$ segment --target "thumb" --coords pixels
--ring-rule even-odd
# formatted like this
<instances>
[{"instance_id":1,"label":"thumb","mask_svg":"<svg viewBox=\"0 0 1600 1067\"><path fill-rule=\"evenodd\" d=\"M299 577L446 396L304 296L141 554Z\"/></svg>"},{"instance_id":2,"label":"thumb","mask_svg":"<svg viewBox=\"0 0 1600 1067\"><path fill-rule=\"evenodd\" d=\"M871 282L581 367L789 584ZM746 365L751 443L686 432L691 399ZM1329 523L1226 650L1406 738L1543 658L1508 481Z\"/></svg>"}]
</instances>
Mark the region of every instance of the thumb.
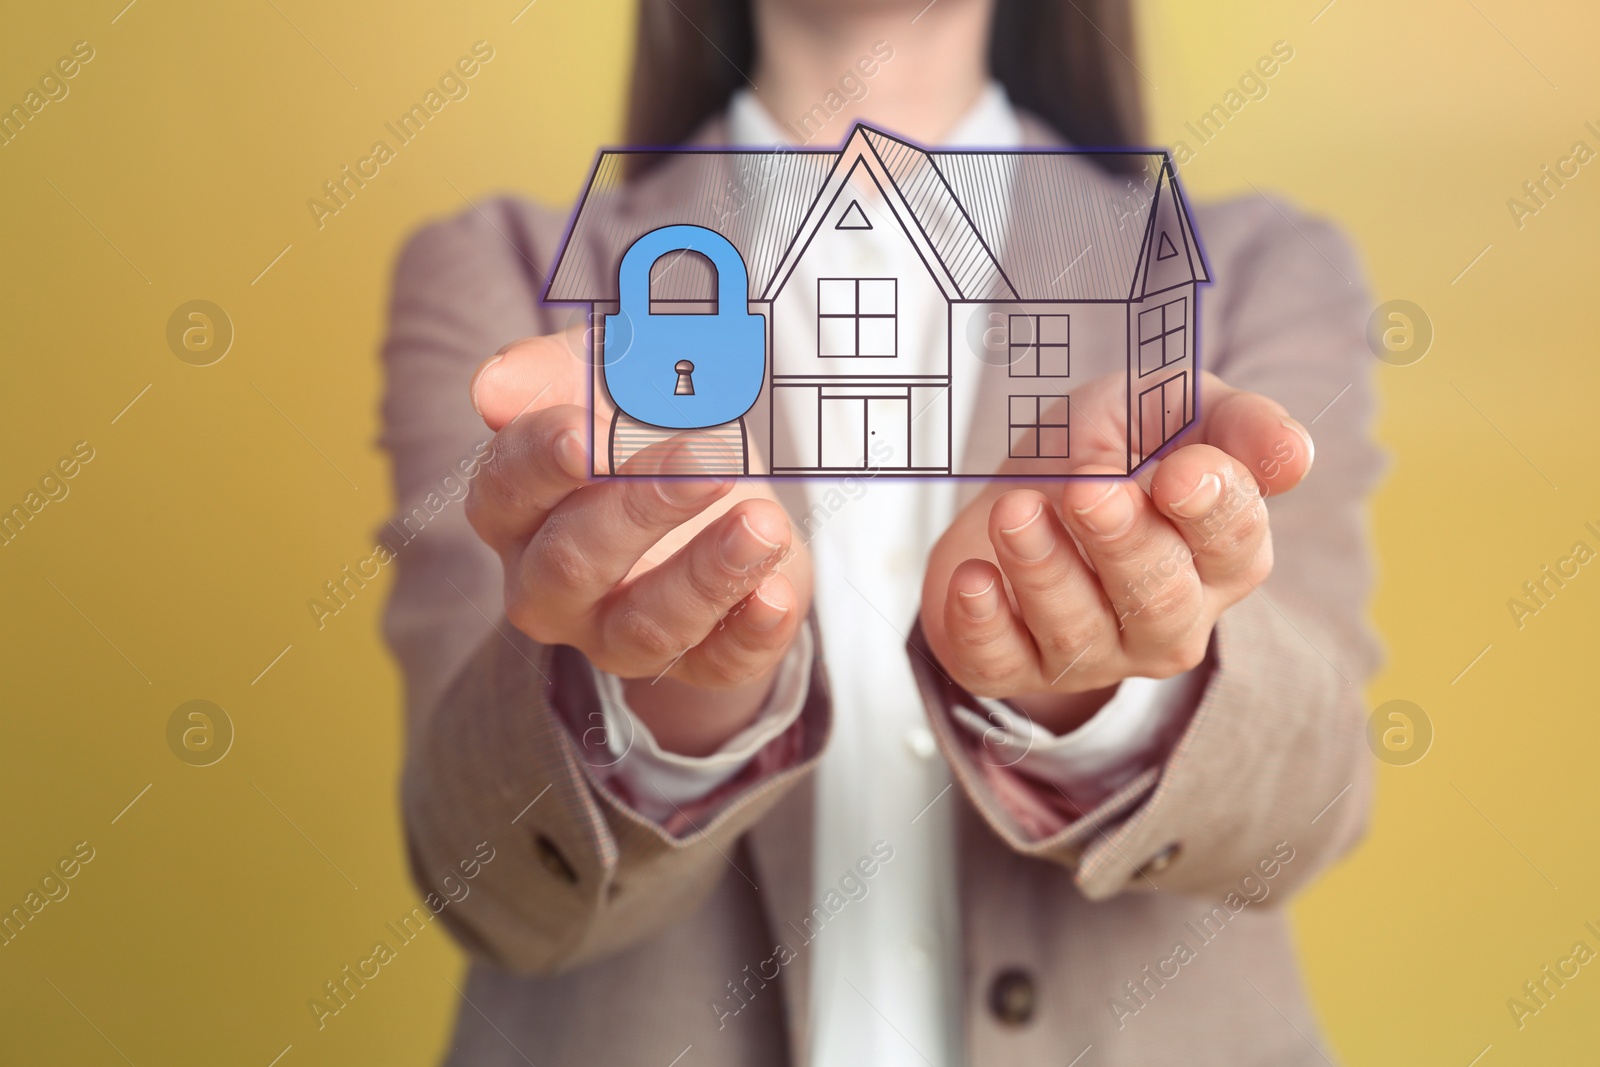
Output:
<instances>
[{"instance_id":1,"label":"thumb","mask_svg":"<svg viewBox=\"0 0 1600 1067\"><path fill-rule=\"evenodd\" d=\"M1309 430L1290 416L1282 405L1269 397L1232 388L1208 373L1203 380L1202 425L1198 440L1226 452L1250 471L1265 495L1276 495L1294 488L1310 471L1314 458L1314 444Z\"/></svg>"},{"instance_id":2,"label":"thumb","mask_svg":"<svg viewBox=\"0 0 1600 1067\"><path fill-rule=\"evenodd\" d=\"M587 372L586 347L581 326L558 334L523 339L509 344L481 364L474 373L469 389L473 406L491 430L498 431L521 414L557 405L587 405Z\"/></svg>"}]
</instances>

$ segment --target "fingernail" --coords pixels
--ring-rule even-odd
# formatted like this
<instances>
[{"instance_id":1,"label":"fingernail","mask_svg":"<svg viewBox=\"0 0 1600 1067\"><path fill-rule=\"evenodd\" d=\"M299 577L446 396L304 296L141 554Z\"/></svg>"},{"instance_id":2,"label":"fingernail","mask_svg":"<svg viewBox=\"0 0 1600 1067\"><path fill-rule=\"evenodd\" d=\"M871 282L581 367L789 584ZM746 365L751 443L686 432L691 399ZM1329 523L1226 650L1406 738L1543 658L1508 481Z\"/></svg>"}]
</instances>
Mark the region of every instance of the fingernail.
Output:
<instances>
[{"instance_id":1,"label":"fingernail","mask_svg":"<svg viewBox=\"0 0 1600 1067\"><path fill-rule=\"evenodd\" d=\"M691 449L681 444L674 447L667 455L659 457L661 464L658 470L671 471L673 476L660 478L656 483L659 492L669 504L684 507L701 505L716 497L729 482L721 479L692 477L706 469Z\"/></svg>"},{"instance_id":2,"label":"fingernail","mask_svg":"<svg viewBox=\"0 0 1600 1067\"><path fill-rule=\"evenodd\" d=\"M958 590L958 601L967 615L974 621L981 622L993 617L999 609L999 598L996 591L996 584L992 576L988 585L982 590L972 593Z\"/></svg>"},{"instance_id":3,"label":"fingernail","mask_svg":"<svg viewBox=\"0 0 1600 1067\"><path fill-rule=\"evenodd\" d=\"M1221 481L1215 473L1206 473L1199 480L1193 489L1182 499L1172 502L1170 506L1173 512L1185 518L1198 518L1210 512L1215 506L1221 494Z\"/></svg>"},{"instance_id":4,"label":"fingernail","mask_svg":"<svg viewBox=\"0 0 1600 1067\"><path fill-rule=\"evenodd\" d=\"M726 567L736 572L743 572L780 551L781 545L766 540L756 533L746 516L741 516L738 522L731 525L719 540L719 557Z\"/></svg>"},{"instance_id":5,"label":"fingernail","mask_svg":"<svg viewBox=\"0 0 1600 1067\"><path fill-rule=\"evenodd\" d=\"M1038 562L1049 555L1054 546L1054 538L1045 517L1042 501L1033 515L1019 526L1001 529L1013 553L1023 562Z\"/></svg>"},{"instance_id":6,"label":"fingernail","mask_svg":"<svg viewBox=\"0 0 1600 1067\"><path fill-rule=\"evenodd\" d=\"M496 354L488 359L480 366L475 374L469 387L469 394L474 408L480 417L484 417L481 405L478 396L478 387L483 377L490 369L504 358L503 354Z\"/></svg>"},{"instance_id":7,"label":"fingernail","mask_svg":"<svg viewBox=\"0 0 1600 1067\"><path fill-rule=\"evenodd\" d=\"M1288 418L1280 419L1281 425L1297 434L1303 441L1307 455L1306 474L1310 471L1315 455L1314 441L1308 430L1295 420Z\"/></svg>"},{"instance_id":8,"label":"fingernail","mask_svg":"<svg viewBox=\"0 0 1600 1067\"><path fill-rule=\"evenodd\" d=\"M1074 513L1090 531L1102 537L1113 537L1126 531L1132 524L1135 514L1133 503L1124 487L1119 483L1112 483L1097 501L1084 508L1074 509Z\"/></svg>"},{"instance_id":9,"label":"fingernail","mask_svg":"<svg viewBox=\"0 0 1600 1067\"><path fill-rule=\"evenodd\" d=\"M690 507L703 504L718 495L728 483L721 480L691 480L672 478L657 481L658 491L669 504L680 507Z\"/></svg>"},{"instance_id":10,"label":"fingernail","mask_svg":"<svg viewBox=\"0 0 1600 1067\"><path fill-rule=\"evenodd\" d=\"M746 610L746 620L752 629L762 632L769 632L777 627L788 614L789 606L774 603L762 595L764 585L755 591L754 599L759 602L761 608Z\"/></svg>"},{"instance_id":11,"label":"fingernail","mask_svg":"<svg viewBox=\"0 0 1600 1067\"><path fill-rule=\"evenodd\" d=\"M558 464L564 473L576 480L586 480L589 474L587 451L581 435L575 430L569 430L560 434L556 440L554 450Z\"/></svg>"}]
</instances>

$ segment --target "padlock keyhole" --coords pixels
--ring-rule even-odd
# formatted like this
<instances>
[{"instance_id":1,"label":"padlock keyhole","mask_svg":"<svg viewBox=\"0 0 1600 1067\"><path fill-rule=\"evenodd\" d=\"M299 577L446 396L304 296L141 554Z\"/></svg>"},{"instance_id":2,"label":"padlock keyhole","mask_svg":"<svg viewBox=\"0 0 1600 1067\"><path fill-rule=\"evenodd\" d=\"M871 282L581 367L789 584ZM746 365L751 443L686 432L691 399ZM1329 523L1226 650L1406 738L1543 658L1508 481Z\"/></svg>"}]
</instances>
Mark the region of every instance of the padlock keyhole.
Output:
<instances>
[{"instance_id":1,"label":"padlock keyhole","mask_svg":"<svg viewBox=\"0 0 1600 1067\"><path fill-rule=\"evenodd\" d=\"M689 360L680 360L674 365L677 378L674 395L685 396L693 396L695 392L691 377L694 370L694 363Z\"/></svg>"}]
</instances>

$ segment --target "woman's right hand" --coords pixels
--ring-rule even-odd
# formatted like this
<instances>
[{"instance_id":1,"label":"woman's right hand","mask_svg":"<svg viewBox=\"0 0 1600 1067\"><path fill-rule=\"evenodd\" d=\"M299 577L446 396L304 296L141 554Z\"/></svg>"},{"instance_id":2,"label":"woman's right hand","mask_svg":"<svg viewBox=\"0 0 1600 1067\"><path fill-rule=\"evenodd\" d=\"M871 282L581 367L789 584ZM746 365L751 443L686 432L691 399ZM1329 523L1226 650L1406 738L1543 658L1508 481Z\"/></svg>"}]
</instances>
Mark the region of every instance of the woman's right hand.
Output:
<instances>
[{"instance_id":1,"label":"woman's right hand","mask_svg":"<svg viewBox=\"0 0 1600 1067\"><path fill-rule=\"evenodd\" d=\"M624 477L592 479L589 453L588 364L580 331L513 342L479 367L470 385L473 405L496 435L492 455L472 483L466 513L477 534L500 555L504 567L506 617L536 642L575 646L599 669L623 678L628 701L665 749L692 756L710 753L754 719L770 689L775 670L809 611L812 566L805 546L795 544L787 514L762 483L743 480ZM595 440L603 440L612 413L595 405ZM654 445L663 464L680 443Z\"/></svg>"}]
</instances>

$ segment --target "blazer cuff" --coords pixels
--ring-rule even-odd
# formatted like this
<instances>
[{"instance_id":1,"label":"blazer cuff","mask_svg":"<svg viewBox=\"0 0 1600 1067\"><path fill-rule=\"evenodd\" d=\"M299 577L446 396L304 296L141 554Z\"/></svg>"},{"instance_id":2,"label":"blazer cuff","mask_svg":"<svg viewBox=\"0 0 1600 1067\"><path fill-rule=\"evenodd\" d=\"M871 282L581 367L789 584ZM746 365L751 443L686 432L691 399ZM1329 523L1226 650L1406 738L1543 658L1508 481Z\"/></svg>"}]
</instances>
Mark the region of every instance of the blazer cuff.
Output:
<instances>
[{"instance_id":1,"label":"blazer cuff","mask_svg":"<svg viewBox=\"0 0 1600 1067\"><path fill-rule=\"evenodd\" d=\"M1131 886L1193 892L1226 891L1283 841L1314 854L1330 852L1352 841L1365 809L1367 781L1359 687L1318 650L1342 651L1306 622L1290 626L1259 591L1225 612L1215 628L1207 659L1212 665L1196 709L1162 764L1146 769L1087 811L1063 797L1041 816L1009 790L1005 749L990 750L954 722L950 709L973 699L938 668L919 626L911 636L912 663L936 737L957 779L990 829L1015 851L1072 867L1080 889L1091 899L1106 899ZM1312 859L1296 865L1294 883L1309 875L1318 865ZM1318 813L1338 796L1330 811Z\"/></svg>"},{"instance_id":2,"label":"blazer cuff","mask_svg":"<svg viewBox=\"0 0 1600 1067\"><path fill-rule=\"evenodd\" d=\"M979 734L956 720L959 713L981 708L980 700L952 680L937 663L919 622L907 640L914 674L928 713L930 726L955 778L989 827L1016 852L1076 866L1088 841L1120 821L1151 792L1160 774L1160 766L1146 766L1090 807L1081 807L1054 782L1032 779L1017 772L1022 753L1007 732L992 728Z\"/></svg>"},{"instance_id":3,"label":"blazer cuff","mask_svg":"<svg viewBox=\"0 0 1600 1067\"><path fill-rule=\"evenodd\" d=\"M767 776L730 782L730 798L714 812L681 829L644 818L598 778L593 764L605 750L601 735L582 736L582 713L595 707L594 680L584 657L571 647L540 645L503 622L488 633L427 716L413 725L402 793L414 871L421 887L445 895L431 872L447 868L486 837L503 849L476 889L441 913L463 943L510 969L544 973L601 958L661 931L691 912L722 876L736 843L814 768L831 729L831 710L822 656L817 654L804 707L792 729L799 751L793 763Z\"/></svg>"},{"instance_id":4,"label":"blazer cuff","mask_svg":"<svg viewBox=\"0 0 1600 1067\"><path fill-rule=\"evenodd\" d=\"M985 752L1012 754L999 763L1007 763L1052 804L1063 798L1082 812L1093 808L1150 768L1161 764L1195 709L1209 673L1208 662L1191 671L1166 679L1134 677L1123 680L1109 700L1086 721L1066 734L1056 735L1005 701L974 696L972 707L958 702L950 709L955 721L972 737L980 740ZM1038 834L1042 837L1064 825L1064 821Z\"/></svg>"},{"instance_id":5,"label":"blazer cuff","mask_svg":"<svg viewBox=\"0 0 1600 1067\"><path fill-rule=\"evenodd\" d=\"M708 756L692 757L663 750L647 724L627 704L622 679L588 665L595 685L595 707L578 713L586 726L579 738L581 748L604 746L591 763L598 778L619 794L631 798L633 808L645 817L665 825L681 811L709 812L727 793L725 787L759 759L765 774L793 762L795 745L781 743L799 718L809 692L815 645L809 629L802 627L778 668L769 695L753 722ZM780 751L763 755L771 747Z\"/></svg>"},{"instance_id":6,"label":"blazer cuff","mask_svg":"<svg viewBox=\"0 0 1600 1067\"><path fill-rule=\"evenodd\" d=\"M792 665L800 669L802 680L788 679L784 695L774 691L770 705L793 689L800 696L792 718L785 714L787 707L768 708L779 716L781 728L761 742L750 758L741 761L734 752L732 773L724 775L718 754L707 758L717 783L701 795L674 799L673 789L688 784L691 795L694 760L655 750L664 758L654 769L673 768L680 778L663 790L649 772L639 777L616 773L616 767L632 758L639 746L638 734L619 736L617 732L644 726L632 714L605 716L595 670L578 650L563 645L552 658L552 711L563 724L582 771L600 800L631 826L673 843L683 842L739 815L754 797L766 797L769 784L783 787L814 765L831 730L831 707L814 616L804 628L805 640L792 664L785 660L784 672ZM765 712L734 743L767 734L772 725Z\"/></svg>"}]
</instances>

